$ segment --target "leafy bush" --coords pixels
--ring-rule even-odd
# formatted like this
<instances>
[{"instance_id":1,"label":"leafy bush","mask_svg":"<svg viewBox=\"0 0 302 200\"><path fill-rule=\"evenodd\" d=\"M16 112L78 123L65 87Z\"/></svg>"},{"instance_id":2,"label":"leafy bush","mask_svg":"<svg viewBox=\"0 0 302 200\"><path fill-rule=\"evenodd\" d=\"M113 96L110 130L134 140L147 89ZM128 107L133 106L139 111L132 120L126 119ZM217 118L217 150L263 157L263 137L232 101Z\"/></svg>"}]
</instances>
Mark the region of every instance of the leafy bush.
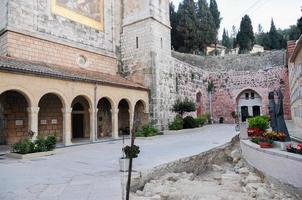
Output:
<instances>
[{"instance_id":1,"label":"leafy bush","mask_svg":"<svg viewBox=\"0 0 302 200\"><path fill-rule=\"evenodd\" d=\"M200 116L204 118L205 118L207 123L209 123L210 125L211 121L211 114L210 113L206 113Z\"/></svg>"},{"instance_id":2,"label":"leafy bush","mask_svg":"<svg viewBox=\"0 0 302 200\"><path fill-rule=\"evenodd\" d=\"M184 121L183 128L185 129L196 128L197 126L195 119L191 116L188 116L184 118L183 123Z\"/></svg>"},{"instance_id":3,"label":"leafy bush","mask_svg":"<svg viewBox=\"0 0 302 200\"><path fill-rule=\"evenodd\" d=\"M139 129L135 134L136 137L151 137L157 135L158 131L154 126L152 123L150 123L144 126L143 127L140 131Z\"/></svg>"},{"instance_id":4,"label":"leafy bush","mask_svg":"<svg viewBox=\"0 0 302 200\"><path fill-rule=\"evenodd\" d=\"M29 139L24 139L17 143L12 145L12 152L23 154L27 154L37 152L41 152L50 151L54 149L56 145L56 140L55 136L49 135L46 139L42 137L37 138L34 142Z\"/></svg>"},{"instance_id":5,"label":"leafy bush","mask_svg":"<svg viewBox=\"0 0 302 200\"><path fill-rule=\"evenodd\" d=\"M126 145L128 146L126 146L122 149L125 154L126 158L130 159L131 158L137 158L139 153L140 153L139 146L135 145L131 146L133 147Z\"/></svg>"},{"instance_id":6,"label":"leafy bush","mask_svg":"<svg viewBox=\"0 0 302 200\"><path fill-rule=\"evenodd\" d=\"M183 114L187 112L191 112L196 111L195 103L187 98L185 98L184 101L182 101L179 99L177 100L173 106L173 107L172 111L177 113L181 116L183 116Z\"/></svg>"},{"instance_id":7,"label":"leafy bush","mask_svg":"<svg viewBox=\"0 0 302 200\"><path fill-rule=\"evenodd\" d=\"M249 118L248 121L248 128L258 128L264 131L268 129L269 127L269 121L267 117L268 116L256 116L258 117Z\"/></svg>"},{"instance_id":8,"label":"leafy bush","mask_svg":"<svg viewBox=\"0 0 302 200\"><path fill-rule=\"evenodd\" d=\"M23 154L33 153L34 151L35 146L33 142L29 139L22 139L21 141L17 143L12 145L12 152Z\"/></svg>"},{"instance_id":9,"label":"leafy bush","mask_svg":"<svg viewBox=\"0 0 302 200\"><path fill-rule=\"evenodd\" d=\"M173 122L169 124L169 130L179 130L183 129L184 122L182 118L179 116L177 116L175 117Z\"/></svg>"},{"instance_id":10,"label":"leafy bush","mask_svg":"<svg viewBox=\"0 0 302 200\"><path fill-rule=\"evenodd\" d=\"M47 151L51 151L55 149L56 145L56 137L54 135L50 135L46 138L45 143L45 144Z\"/></svg>"},{"instance_id":11,"label":"leafy bush","mask_svg":"<svg viewBox=\"0 0 302 200\"><path fill-rule=\"evenodd\" d=\"M203 116L199 116L201 117L198 117L195 119L197 127L198 126L203 126L205 124L206 120L207 119Z\"/></svg>"},{"instance_id":12,"label":"leafy bush","mask_svg":"<svg viewBox=\"0 0 302 200\"><path fill-rule=\"evenodd\" d=\"M38 137L37 140L34 141L35 148L35 152L43 152L47 151L47 146L46 148L45 142L46 140L42 137Z\"/></svg>"}]
</instances>

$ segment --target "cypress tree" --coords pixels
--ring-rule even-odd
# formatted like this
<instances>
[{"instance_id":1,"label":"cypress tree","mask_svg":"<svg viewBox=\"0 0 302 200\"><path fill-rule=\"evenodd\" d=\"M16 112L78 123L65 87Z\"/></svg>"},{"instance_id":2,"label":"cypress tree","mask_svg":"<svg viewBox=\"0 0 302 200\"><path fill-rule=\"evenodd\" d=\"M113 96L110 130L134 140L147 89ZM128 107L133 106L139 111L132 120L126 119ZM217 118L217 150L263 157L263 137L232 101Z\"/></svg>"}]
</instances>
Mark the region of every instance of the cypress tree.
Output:
<instances>
[{"instance_id":1,"label":"cypress tree","mask_svg":"<svg viewBox=\"0 0 302 200\"><path fill-rule=\"evenodd\" d=\"M245 15L242 19L240 26L240 29L237 35L237 37L236 39L238 43L240 46L240 53L245 53L251 50L254 44L255 39L253 29L252 23L250 17L247 15Z\"/></svg>"},{"instance_id":2,"label":"cypress tree","mask_svg":"<svg viewBox=\"0 0 302 200\"><path fill-rule=\"evenodd\" d=\"M298 18L297 25L297 26L301 33L302 33L302 16L299 20Z\"/></svg>"},{"instance_id":3,"label":"cypress tree","mask_svg":"<svg viewBox=\"0 0 302 200\"><path fill-rule=\"evenodd\" d=\"M281 47L281 41L282 35L281 37L279 33L278 33L275 25L273 20L272 18L271 25L269 33L270 44L271 49L280 49Z\"/></svg>"},{"instance_id":4,"label":"cypress tree","mask_svg":"<svg viewBox=\"0 0 302 200\"><path fill-rule=\"evenodd\" d=\"M178 20L179 20L178 17L177 13L176 13L174 4L171 1L169 5L170 9L170 16L171 30L171 42L173 49L178 50L180 46L184 45L183 44L183 41L179 35L178 30L177 32Z\"/></svg>"},{"instance_id":5,"label":"cypress tree","mask_svg":"<svg viewBox=\"0 0 302 200\"><path fill-rule=\"evenodd\" d=\"M198 0L197 6L198 26L198 39L199 49L203 52L205 52L206 47L209 45L213 43L216 43L216 40L217 32L215 28L215 23L213 17L211 13L208 5L207 0Z\"/></svg>"},{"instance_id":6,"label":"cypress tree","mask_svg":"<svg viewBox=\"0 0 302 200\"><path fill-rule=\"evenodd\" d=\"M220 13L218 9L218 7L216 1L217 0L210 0L210 6L209 8L211 13L213 17L214 22L216 31L216 33L218 33L220 26L221 20L222 18L220 17Z\"/></svg>"},{"instance_id":7,"label":"cypress tree","mask_svg":"<svg viewBox=\"0 0 302 200\"><path fill-rule=\"evenodd\" d=\"M232 48L232 44L229 36L227 31L225 29L223 30L222 41L222 45L226 47L227 49L231 49Z\"/></svg>"},{"instance_id":8,"label":"cypress tree","mask_svg":"<svg viewBox=\"0 0 302 200\"><path fill-rule=\"evenodd\" d=\"M176 29L178 31L180 39L181 41L182 39L183 43L178 49L179 51L184 52L192 53L198 50L198 38L197 33L198 33L196 25L197 24L196 7L195 2L192 0L184 0L179 6L179 8L177 14L179 17L179 22Z\"/></svg>"}]
</instances>

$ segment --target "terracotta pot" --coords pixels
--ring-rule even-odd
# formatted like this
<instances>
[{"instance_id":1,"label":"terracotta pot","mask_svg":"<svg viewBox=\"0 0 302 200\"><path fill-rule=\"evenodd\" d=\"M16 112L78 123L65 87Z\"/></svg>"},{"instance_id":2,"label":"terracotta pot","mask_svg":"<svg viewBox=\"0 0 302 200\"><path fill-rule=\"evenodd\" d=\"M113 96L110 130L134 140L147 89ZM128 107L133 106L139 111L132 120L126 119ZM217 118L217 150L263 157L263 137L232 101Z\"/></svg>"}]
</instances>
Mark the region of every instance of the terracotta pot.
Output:
<instances>
[{"instance_id":1,"label":"terracotta pot","mask_svg":"<svg viewBox=\"0 0 302 200\"><path fill-rule=\"evenodd\" d=\"M259 144L261 148L272 148L272 144L267 142L260 142Z\"/></svg>"}]
</instances>

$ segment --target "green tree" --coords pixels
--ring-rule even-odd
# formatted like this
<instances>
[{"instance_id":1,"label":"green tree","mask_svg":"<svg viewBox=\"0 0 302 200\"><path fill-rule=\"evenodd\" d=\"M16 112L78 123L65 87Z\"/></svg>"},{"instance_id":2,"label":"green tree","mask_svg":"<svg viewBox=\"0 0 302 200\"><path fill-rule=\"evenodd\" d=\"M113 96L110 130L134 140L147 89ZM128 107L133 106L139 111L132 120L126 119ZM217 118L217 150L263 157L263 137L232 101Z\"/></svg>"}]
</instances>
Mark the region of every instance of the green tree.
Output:
<instances>
[{"instance_id":1,"label":"green tree","mask_svg":"<svg viewBox=\"0 0 302 200\"><path fill-rule=\"evenodd\" d=\"M254 44L255 39L253 29L252 23L250 17L247 15L245 15L242 19L240 26L240 29L237 35L237 37L236 39L238 43L240 46L240 53L244 53L249 52L252 48Z\"/></svg>"},{"instance_id":2,"label":"green tree","mask_svg":"<svg viewBox=\"0 0 302 200\"><path fill-rule=\"evenodd\" d=\"M171 42L173 49L178 50L180 46L183 46L183 41L178 32L177 29L179 18L177 12L175 11L175 7L172 1L169 5L170 9L170 21L172 29L171 30Z\"/></svg>"},{"instance_id":3,"label":"green tree","mask_svg":"<svg viewBox=\"0 0 302 200\"><path fill-rule=\"evenodd\" d=\"M278 32L274 23L273 19L272 18L271 25L269 33L270 45L271 49L281 49L282 47L282 42L283 36Z\"/></svg>"},{"instance_id":4,"label":"green tree","mask_svg":"<svg viewBox=\"0 0 302 200\"><path fill-rule=\"evenodd\" d=\"M198 39L199 49L203 52L205 52L206 47L212 43L216 43L217 33L216 29L215 28L215 23L213 17L211 13L208 5L207 0L198 0L197 4L197 8L198 28Z\"/></svg>"},{"instance_id":5,"label":"green tree","mask_svg":"<svg viewBox=\"0 0 302 200\"><path fill-rule=\"evenodd\" d=\"M222 41L222 45L226 47L227 49L231 49L232 47L231 39L230 38L227 31L225 29L223 30Z\"/></svg>"},{"instance_id":6,"label":"green tree","mask_svg":"<svg viewBox=\"0 0 302 200\"><path fill-rule=\"evenodd\" d=\"M186 97L183 101L179 99L177 99L177 100L173 106L172 111L177 113L182 117L184 113L189 112L197 111L196 110L195 103L191 100L190 100Z\"/></svg>"},{"instance_id":7,"label":"green tree","mask_svg":"<svg viewBox=\"0 0 302 200\"><path fill-rule=\"evenodd\" d=\"M182 52L186 52L190 53L194 52L198 50L198 37L197 24L198 22L196 12L196 5L194 1L192 0L184 0L181 4L180 2L179 8L177 14L179 17L179 22L176 29L183 44L177 49Z\"/></svg>"},{"instance_id":8,"label":"green tree","mask_svg":"<svg viewBox=\"0 0 302 200\"><path fill-rule=\"evenodd\" d=\"M232 48L236 48L237 44L236 37L238 32L237 31L236 27L233 25L232 27L231 38Z\"/></svg>"},{"instance_id":9,"label":"green tree","mask_svg":"<svg viewBox=\"0 0 302 200\"><path fill-rule=\"evenodd\" d=\"M302 33L302 17L300 18L299 18L297 22L297 26L301 33Z\"/></svg>"},{"instance_id":10,"label":"green tree","mask_svg":"<svg viewBox=\"0 0 302 200\"><path fill-rule=\"evenodd\" d=\"M217 0L210 0L210 6L209 8L214 21L216 32L216 36L217 38L217 34L219 30L221 21L223 19L220 16L220 11L219 13L218 7L216 1Z\"/></svg>"}]
</instances>

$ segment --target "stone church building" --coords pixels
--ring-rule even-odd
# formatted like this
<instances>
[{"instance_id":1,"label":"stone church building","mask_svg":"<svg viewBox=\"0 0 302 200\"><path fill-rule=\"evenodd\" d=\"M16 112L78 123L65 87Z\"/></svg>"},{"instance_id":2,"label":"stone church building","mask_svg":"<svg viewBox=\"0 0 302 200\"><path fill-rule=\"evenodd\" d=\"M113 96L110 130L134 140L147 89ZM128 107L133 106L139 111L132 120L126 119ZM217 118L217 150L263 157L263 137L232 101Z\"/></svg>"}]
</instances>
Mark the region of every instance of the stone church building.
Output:
<instances>
[{"instance_id":1,"label":"stone church building","mask_svg":"<svg viewBox=\"0 0 302 200\"><path fill-rule=\"evenodd\" d=\"M223 118L225 123L234 123L230 112L235 111L239 113L243 122L247 116L267 114L268 92L280 87L285 90L285 116L290 119L289 91L285 52L276 52L263 55L227 59L211 58L200 58L171 51L171 44L169 12L169 0L85 0L81 1L67 0L0 0L0 144L12 144L27 136L32 131L35 136L53 134L66 146L80 139L86 139L92 142L111 137L117 138L123 134L128 134L149 121L153 121L159 129L164 130L176 115L170 110L174 102L179 98L188 97L196 102L197 110L194 116L211 111L214 121ZM210 96L208 89L209 82L214 83L214 89Z\"/></svg>"}]
</instances>

